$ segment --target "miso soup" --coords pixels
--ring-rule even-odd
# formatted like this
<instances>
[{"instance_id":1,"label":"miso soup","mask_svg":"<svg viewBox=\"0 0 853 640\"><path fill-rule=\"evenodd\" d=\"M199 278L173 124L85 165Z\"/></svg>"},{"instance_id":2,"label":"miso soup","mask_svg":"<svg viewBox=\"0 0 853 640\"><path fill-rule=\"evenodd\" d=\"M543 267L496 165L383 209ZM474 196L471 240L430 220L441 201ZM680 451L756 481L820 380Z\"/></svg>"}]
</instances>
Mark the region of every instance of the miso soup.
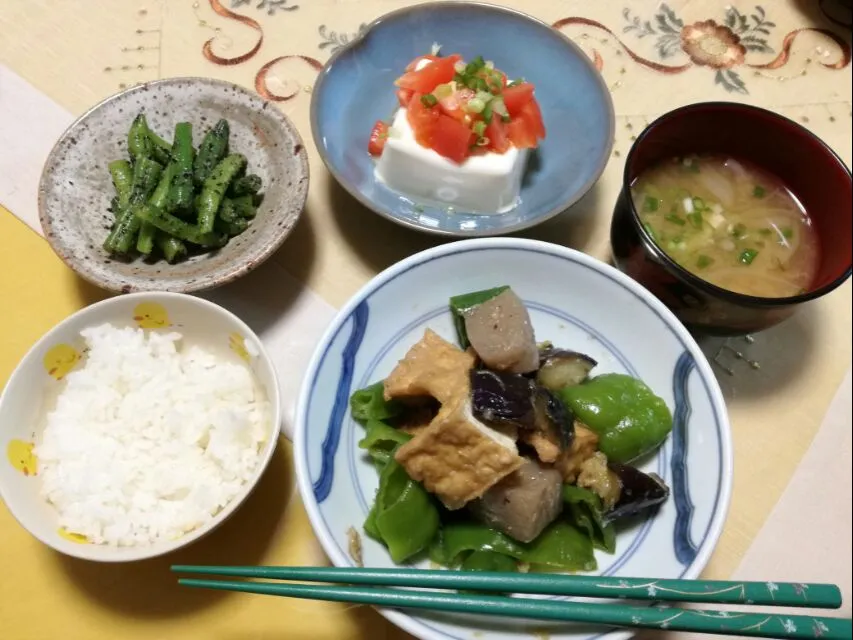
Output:
<instances>
[{"instance_id":1,"label":"miso soup","mask_svg":"<svg viewBox=\"0 0 853 640\"><path fill-rule=\"evenodd\" d=\"M632 185L632 197L644 227L659 247L681 266L701 278L724 289L753 296L772 298L793 296L804 292L810 287L818 267L819 247L817 235L803 206L778 178L748 162L721 155L692 155L665 161L642 173Z\"/></svg>"}]
</instances>

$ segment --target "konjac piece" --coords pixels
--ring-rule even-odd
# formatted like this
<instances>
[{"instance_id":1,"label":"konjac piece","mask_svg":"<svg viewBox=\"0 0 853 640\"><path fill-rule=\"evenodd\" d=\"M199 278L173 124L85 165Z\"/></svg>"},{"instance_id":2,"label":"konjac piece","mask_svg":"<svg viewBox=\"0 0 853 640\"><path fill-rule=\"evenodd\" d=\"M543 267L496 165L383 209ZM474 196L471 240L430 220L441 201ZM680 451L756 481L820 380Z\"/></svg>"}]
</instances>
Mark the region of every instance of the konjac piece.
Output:
<instances>
[{"instance_id":1,"label":"konjac piece","mask_svg":"<svg viewBox=\"0 0 853 640\"><path fill-rule=\"evenodd\" d=\"M468 339L472 347L486 366L492 369L514 373L527 373L537 370L539 366L539 354L531 321L527 310L522 300L510 289L508 289L465 313L465 326Z\"/></svg>"},{"instance_id":2,"label":"konjac piece","mask_svg":"<svg viewBox=\"0 0 853 640\"><path fill-rule=\"evenodd\" d=\"M469 507L474 515L488 525L521 542L531 542L562 512L563 504L561 492L562 478L559 472L552 468L546 467L531 459L525 459L523 464L514 472L490 489L479 500L472 502Z\"/></svg>"}]
</instances>

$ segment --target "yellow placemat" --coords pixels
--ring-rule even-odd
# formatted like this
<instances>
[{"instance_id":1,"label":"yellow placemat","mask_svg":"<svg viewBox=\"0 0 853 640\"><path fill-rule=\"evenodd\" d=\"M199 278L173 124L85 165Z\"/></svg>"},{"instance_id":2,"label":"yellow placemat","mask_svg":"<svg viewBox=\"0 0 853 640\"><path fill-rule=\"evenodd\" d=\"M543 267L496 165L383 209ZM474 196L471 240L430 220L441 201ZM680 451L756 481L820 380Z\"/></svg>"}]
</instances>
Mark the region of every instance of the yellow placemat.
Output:
<instances>
[{"instance_id":1,"label":"yellow placemat","mask_svg":"<svg viewBox=\"0 0 853 640\"><path fill-rule=\"evenodd\" d=\"M306 221L276 258L297 278L337 307L378 270L437 241L392 225L357 206L326 174L309 140L308 105L316 66L368 21L389 10L411 3L398 0L191 0L59 3L46 0L4 0L0 15L0 61L75 114L124 85L172 75L210 75L254 87L260 70L267 68L262 89L274 95L294 95L279 104L300 129L309 146L313 174ZM619 183L621 159L641 126L666 109L700 99L736 99L772 108L803 123L829 142L849 165L851 158L851 81L848 40L803 28L837 29L819 10L817 2L768 3L760 12L753 3L736 3L736 14L715 2L601 2L520 0L508 3L557 24L598 61L616 103L618 132L612 161L594 191L569 214L526 235L573 246L603 259L608 254L608 221ZM165 569L170 562L316 564L324 561L294 490L288 445L284 445L251 501L222 529L175 558L125 566L93 566L61 558L27 536L0 506L0 556L5 576L0 581L0 636L6 638L172 638L371 639L405 637L368 609L266 598L190 593L177 589ZM737 567L811 442L833 393L850 365L851 287L849 283L786 324L756 337L756 342L710 341L704 346L716 361L732 418L735 440L735 485L731 512L721 541L705 576L726 577ZM57 321L103 294L84 285L56 259L44 241L0 207L0 301L0 383L4 381L26 349ZM680 48L666 29L714 19L723 30L696 34L695 47ZM210 57L233 57L252 50L261 34L264 42L256 54L237 66L216 64ZM741 37L754 36L750 50L734 48L729 33L743 29ZM213 37L208 58L203 55L203 44ZM762 368L753 371L746 360L758 361Z\"/></svg>"}]
</instances>

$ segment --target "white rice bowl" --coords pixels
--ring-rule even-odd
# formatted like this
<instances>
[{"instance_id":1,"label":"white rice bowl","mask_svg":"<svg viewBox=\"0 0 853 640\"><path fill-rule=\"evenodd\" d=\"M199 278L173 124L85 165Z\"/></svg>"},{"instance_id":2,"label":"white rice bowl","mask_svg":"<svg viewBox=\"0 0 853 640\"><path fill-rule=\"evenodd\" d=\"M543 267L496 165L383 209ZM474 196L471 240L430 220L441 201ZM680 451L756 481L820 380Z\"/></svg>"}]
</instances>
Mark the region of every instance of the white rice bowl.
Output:
<instances>
[{"instance_id":1,"label":"white rice bowl","mask_svg":"<svg viewBox=\"0 0 853 640\"><path fill-rule=\"evenodd\" d=\"M11 376L0 400L0 495L15 518L38 539L58 551L84 559L112 562L150 558L173 551L205 535L235 511L255 486L273 454L280 430L281 404L275 371L257 336L234 315L209 301L181 294L151 292L111 298L81 310L58 325L33 346Z\"/></svg>"}]
</instances>

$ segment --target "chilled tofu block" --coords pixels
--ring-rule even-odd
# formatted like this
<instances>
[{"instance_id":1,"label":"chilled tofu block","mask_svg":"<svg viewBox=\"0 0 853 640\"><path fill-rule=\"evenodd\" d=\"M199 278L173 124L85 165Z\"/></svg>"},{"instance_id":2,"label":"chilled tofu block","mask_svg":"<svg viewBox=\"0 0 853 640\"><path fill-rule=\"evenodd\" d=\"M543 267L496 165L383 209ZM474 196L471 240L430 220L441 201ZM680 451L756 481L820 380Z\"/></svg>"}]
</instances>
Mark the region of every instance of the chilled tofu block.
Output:
<instances>
[{"instance_id":1,"label":"chilled tofu block","mask_svg":"<svg viewBox=\"0 0 853 640\"><path fill-rule=\"evenodd\" d=\"M512 439L480 422L472 415L470 399L464 393L444 404L438 415L429 426L419 431L415 437L398 449L395 458L405 469L411 478L423 483L426 489L437 496L448 509L454 510L481 496L489 489L521 466L525 460L518 453L516 445Z\"/></svg>"},{"instance_id":2,"label":"chilled tofu block","mask_svg":"<svg viewBox=\"0 0 853 640\"><path fill-rule=\"evenodd\" d=\"M460 165L419 144L408 121L406 109L402 108L396 112L382 153L377 162L375 170L376 178L393 190L415 199L447 205L462 213L506 213L518 204L522 178L528 151L513 147L501 155L493 152L470 156Z\"/></svg>"}]
</instances>

